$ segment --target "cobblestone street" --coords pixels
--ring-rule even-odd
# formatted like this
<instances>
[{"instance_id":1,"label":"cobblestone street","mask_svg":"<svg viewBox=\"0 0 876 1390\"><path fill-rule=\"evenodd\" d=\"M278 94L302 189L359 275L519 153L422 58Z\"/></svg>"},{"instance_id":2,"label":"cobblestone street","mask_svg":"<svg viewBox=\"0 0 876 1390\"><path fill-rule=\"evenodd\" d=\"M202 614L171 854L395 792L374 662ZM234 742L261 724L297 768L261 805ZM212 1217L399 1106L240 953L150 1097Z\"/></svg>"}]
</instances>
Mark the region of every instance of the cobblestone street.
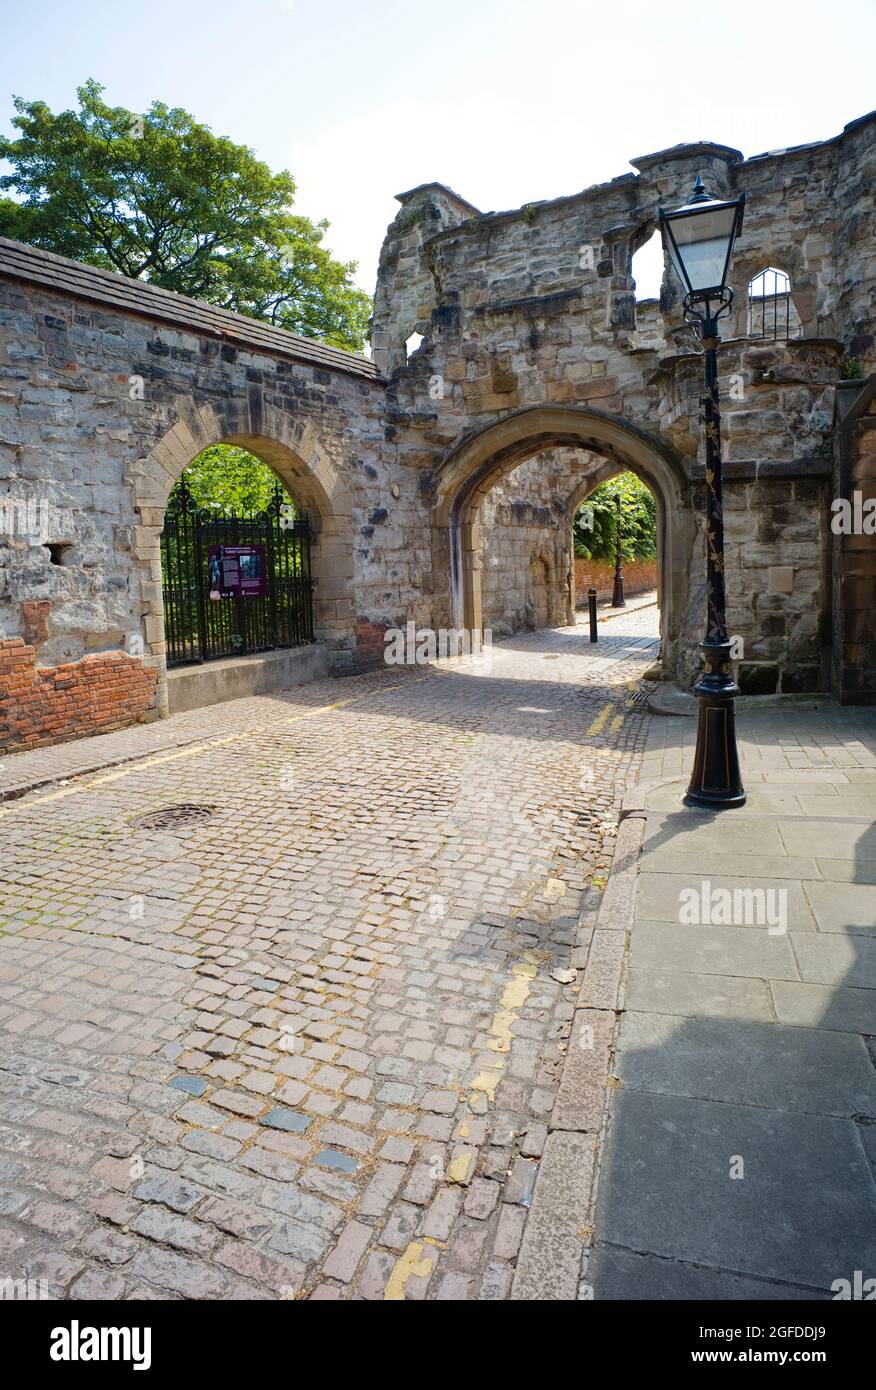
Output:
<instances>
[{"instance_id":1,"label":"cobblestone street","mask_svg":"<svg viewBox=\"0 0 876 1390\"><path fill-rule=\"evenodd\" d=\"M509 1296L593 924L611 861L619 805L640 764L648 719L639 677L656 656L656 607L613 618L592 648L584 626L513 637L493 647L491 671L473 664L397 669L236 702L126 731L6 759L0 787L34 789L0 804L3 849L0 960L0 1178L3 1194L0 1275L46 1281L52 1298L502 1299Z\"/></svg>"}]
</instances>

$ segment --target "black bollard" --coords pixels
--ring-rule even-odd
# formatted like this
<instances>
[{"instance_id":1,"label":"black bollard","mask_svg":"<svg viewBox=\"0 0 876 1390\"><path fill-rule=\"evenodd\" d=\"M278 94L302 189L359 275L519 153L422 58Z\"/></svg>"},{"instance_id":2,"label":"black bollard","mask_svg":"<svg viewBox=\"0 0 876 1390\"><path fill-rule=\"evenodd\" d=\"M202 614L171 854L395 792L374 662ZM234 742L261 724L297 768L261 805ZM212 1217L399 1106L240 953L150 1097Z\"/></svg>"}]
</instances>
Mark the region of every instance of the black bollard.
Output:
<instances>
[{"instance_id":1,"label":"black bollard","mask_svg":"<svg viewBox=\"0 0 876 1390\"><path fill-rule=\"evenodd\" d=\"M588 591L589 620L590 626L590 640L592 644L598 641L597 625L597 609L596 605L597 595L597 590L591 587Z\"/></svg>"}]
</instances>

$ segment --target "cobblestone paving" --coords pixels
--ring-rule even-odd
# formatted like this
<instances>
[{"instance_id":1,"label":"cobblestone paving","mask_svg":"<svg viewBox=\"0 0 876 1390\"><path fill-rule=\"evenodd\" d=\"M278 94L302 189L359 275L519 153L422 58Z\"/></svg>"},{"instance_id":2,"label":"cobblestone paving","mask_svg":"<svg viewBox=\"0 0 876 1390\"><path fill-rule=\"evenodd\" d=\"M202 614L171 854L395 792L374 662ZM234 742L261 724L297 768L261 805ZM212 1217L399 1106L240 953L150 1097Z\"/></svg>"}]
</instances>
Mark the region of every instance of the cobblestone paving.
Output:
<instances>
[{"instance_id":1,"label":"cobblestone paving","mask_svg":"<svg viewBox=\"0 0 876 1390\"><path fill-rule=\"evenodd\" d=\"M393 670L201 711L125 735L126 764L76 778L89 750L52 751L52 775L73 777L0 806L0 1213L0 1277L44 1280L52 1298L500 1299L508 1295L558 1081L580 968L610 861L618 805L640 762L647 719L638 676L656 655L654 608L615 621L596 649L580 628L515 637L495 646L491 673L467 667ZM161 820L174 805L195 808L191 819Z\"/></svg>"}]
</instances>

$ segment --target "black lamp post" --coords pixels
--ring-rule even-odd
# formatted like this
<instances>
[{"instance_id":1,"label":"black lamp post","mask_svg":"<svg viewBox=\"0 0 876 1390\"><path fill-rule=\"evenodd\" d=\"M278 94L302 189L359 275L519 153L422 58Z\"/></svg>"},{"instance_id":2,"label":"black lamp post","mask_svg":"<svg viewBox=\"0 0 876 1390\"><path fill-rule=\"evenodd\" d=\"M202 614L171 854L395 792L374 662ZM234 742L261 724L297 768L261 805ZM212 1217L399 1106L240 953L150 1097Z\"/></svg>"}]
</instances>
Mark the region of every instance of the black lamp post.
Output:
<instances>
[{"instance_id":1,"label":"black lamp post","mask_svg":"<svg viewBox=\"0 0 876 1390\"><path fill-rule=\"evenodd\" d=\"M623 583L622 558L621 551L621 496L618 492L616 496L615 553L615 562L614 585L612 607L617 608L625 606Z\"/></svg>"},{"instance_id":2,"label":"black lamp post","mask_svg":"<svg viewBox=\"0 0 876 1390\"><path fill-rule=\"evenodd\" d=\"M685 801L714 809L744 805L746 797L741 779L736 741L734 699L740 692L731 675L730 644L726 627L725 580L719 397L717 379L718 320L730 311L733 295L726 282L734 243L743 223L744 194L732 201L711 200L698 175L690 202L677 210L658 213L663 245L683 285L685 321L697 328L704 349L705 391L702 399L705 433L707 581L707 628L703 645L704 669L693 691L701 701L693 769Z\"/></svg>"}]
</instances>

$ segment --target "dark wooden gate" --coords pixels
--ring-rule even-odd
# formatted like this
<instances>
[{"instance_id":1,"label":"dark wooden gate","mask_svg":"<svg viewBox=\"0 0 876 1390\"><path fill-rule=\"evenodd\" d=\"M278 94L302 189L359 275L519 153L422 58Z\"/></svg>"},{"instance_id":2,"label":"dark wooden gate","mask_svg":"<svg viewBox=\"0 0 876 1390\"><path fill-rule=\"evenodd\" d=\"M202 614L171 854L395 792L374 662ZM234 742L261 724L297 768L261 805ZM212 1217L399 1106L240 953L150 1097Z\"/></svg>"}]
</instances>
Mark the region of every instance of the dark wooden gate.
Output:
<instances>
[{"instance_id":1,"label":"dark wooden gate","mask_svg":"<svg viewBox=\"0 0 876 1390\"><path fill-rule=\"evenodd\" d=\"M305 644L313 640L313 602L310 569L310 527L306 517L296 515L279 483L266 510L244 515L230 515L211 508L197 508L183 478L170 496L161 541L161 553L167 666L175 666Z\"/></svg>"}]
</instances>

